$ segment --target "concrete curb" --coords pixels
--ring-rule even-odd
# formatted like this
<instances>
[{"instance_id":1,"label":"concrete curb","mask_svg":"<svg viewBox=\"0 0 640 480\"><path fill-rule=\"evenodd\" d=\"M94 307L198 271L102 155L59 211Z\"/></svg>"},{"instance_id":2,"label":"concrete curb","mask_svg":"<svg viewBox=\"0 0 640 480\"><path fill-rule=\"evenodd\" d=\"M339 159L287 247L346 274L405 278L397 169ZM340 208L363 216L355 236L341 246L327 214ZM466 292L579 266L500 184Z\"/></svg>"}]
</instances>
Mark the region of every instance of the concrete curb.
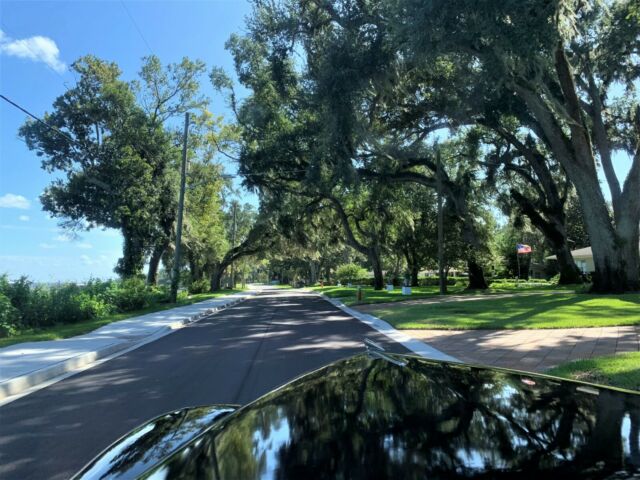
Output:
<instances>
[{"instance_id":1,"label":"concrete curb","mask_svg":"<svg viewBox=\"0 0 640 480\"><path fill-rule=\"evenodd\" d=\"M49 386L56 377L65 378L88 368L93 364L107 357L114 358L121 354L126 353L165 336L182 327L201 320L219 311L236 305L252 296L250 293L222 305L216 306L197 313L191 316L161 327L148 334L133 340L125 340L115 337L113 343L97 350L80 354L20 376L14 377L0 383L0 404L10 403L6 400L13 401L8 397L19 396L29 390L34 391L40 386Z\"/></svg>"},{"instance_id":2,"label":"concrete curb","mask_svg":"<svg viewBox=\"0 0 640 480\"><path fill-rule=\"evenodd\" d=\"M329 297L323 294L316 294L338 308L386 336L392 340L402 345L409 350L425 358L453 362L461 362L460 360L432 347L425 343L408 336L397 330L385 321L372 315L363 313L346 306L343 302Z\"/></svg>"},{"instance_id":3,"label":"concrete curb","mask_svg":"<svg viewBox=\"0 0 640 480\"><path fill-rule=\"evenodd\" d=\"M118 352L128 347L129 343L114 338L114 343L107 346L99 350L78 355L57 363L40 369L21 376L15 377L0 383L0 400L3 400L10 396L17 395L28 389L32 388L53 378L81 368L100 359Z\"/></svg>"}]
</instances>

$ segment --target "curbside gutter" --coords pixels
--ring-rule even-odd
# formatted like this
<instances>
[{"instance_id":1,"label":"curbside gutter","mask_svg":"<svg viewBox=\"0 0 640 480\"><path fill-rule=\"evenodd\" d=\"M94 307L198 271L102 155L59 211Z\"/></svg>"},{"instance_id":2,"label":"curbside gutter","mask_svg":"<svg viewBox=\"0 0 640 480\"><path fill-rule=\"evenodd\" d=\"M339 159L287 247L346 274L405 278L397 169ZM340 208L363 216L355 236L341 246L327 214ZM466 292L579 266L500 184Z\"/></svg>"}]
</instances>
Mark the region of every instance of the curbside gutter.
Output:
<instances>
[{"instance_id":1,"label":"curbside gutter","mask_svg":"<svg viewBox=\"0 0 640 480\"><path fill-rule=\"evenodd\" d=\"M461 362L460 360L422 342L402 333L385 321L372 315L363 313L347 306L339 300L327 296L321 293L314 293L351 316L362 322L403 346L412 352L425 358L453 362Z\"/></svg>"},{"instance_id":2,"label":"curbside gutter","mask_svg":"<svg viewBox=\"0 0 640 480\"><path fill-rule=\"evenodd\" d=\"M141 334L132 336L122 335L116 335L97 337L98 341L102 340L100 345L96 348L79 352L59 361L54 361L43 367L36 367L31 371L0 381L0 406L73 375L98 364L134 350L146 344L159 339L185 326L203 319L222 310L233 306L251 297L256 292L248 292L234 297L230 296L228 301L194 313L185 317ZM86 340L105 326L97 330L78 337L53 341L58 342L76 339ZM25 344L16 344L15 348L19 348ZM165 310L157 313L167 313L171 310ZM120 322L131 322L130 318ZM27 342L31 344L41 342ZM188 306L197 306L197 303ZM105 327L114 326L109 324Z\"/></svg>"}]
</instances>

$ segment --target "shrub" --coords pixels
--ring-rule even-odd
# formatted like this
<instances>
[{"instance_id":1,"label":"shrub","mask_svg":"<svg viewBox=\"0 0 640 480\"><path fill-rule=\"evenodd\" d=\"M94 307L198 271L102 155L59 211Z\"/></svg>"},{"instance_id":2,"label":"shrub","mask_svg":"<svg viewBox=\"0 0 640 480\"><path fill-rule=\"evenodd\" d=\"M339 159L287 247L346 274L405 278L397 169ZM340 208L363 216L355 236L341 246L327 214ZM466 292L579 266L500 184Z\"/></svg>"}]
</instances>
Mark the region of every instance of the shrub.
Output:
<instances>
[{"instance_id":1,"label":"shrub","mask_svg":"<svg viewBox=\"0 0 640 480\"><path fill-rule=\"evenodd\" d=\"M344 264L337 267L336 274L337 279L342 283L354 283L358 279L362 279L367 274L366 270L358 265L353 263Z\"/></svg>"},{"instance_id":2,"label":"shrub","mask_svg":"<svg viewBox=\"0 0 640 480\"><path fill-rule=\"evenodd\" d=\"M4 294L0 292L0 337L7 337L18 332L20 328L20 312L11 303L10 299Z\"/></svg>"},{"instance_id":3,"label":"shrub","mask_svg":"<svg viewBox=\"0 0 640 480\"><path fill-rule=\"evenodd\" d=\"M116 307L119 311L124 312L140 309L144 308L150 301L148 289L143 279L134 277L117 282L114 282L105 293L106 298L108 302Z\"/></svg>"},{"instance_id":4,"label":"shrub","mask_svg":"<svg viewBox=\"0 0 640 480\"><path fill-rule=\"evenodd\" d=\"M203 278L198 280L192 281L189 287L189 293L194 294L205 293L210 290L210 284L207 278Z\"/></svg>"},{"instance_id":5,"label":"shrub","mask_svg":"<svg viewBox=\"0 0 640 480\"><path fill-rule=\"evenodd\" d=\"M425 277L424 279L420 279L419 282L419 286L439 286L439 278L437 277ZM446 283L449 286L455 286L457 282L456 278L448 277L447 276Z\"/></svg>"},{"instance_id":6,"label":"shrub","mask_svg":"<svg viewBox=\"0 0 640 480\"><path fill-rule=\"evenodd\" d=\"M121 281L114 280L106 281L91 279L85 286L74 283L64 283L53 285L36 284L26 277L22 277L11 283L6 275L0 275L0 337L16 334L20 329L46 327L58 324L76 323L106 316L116 311L127 312L140 309L150 305L169 301L168 289L164 287L148 287L142 278L132 278ZM187 292L179 292L179 300L187 297Z\"/></svg>"}]
</instances>

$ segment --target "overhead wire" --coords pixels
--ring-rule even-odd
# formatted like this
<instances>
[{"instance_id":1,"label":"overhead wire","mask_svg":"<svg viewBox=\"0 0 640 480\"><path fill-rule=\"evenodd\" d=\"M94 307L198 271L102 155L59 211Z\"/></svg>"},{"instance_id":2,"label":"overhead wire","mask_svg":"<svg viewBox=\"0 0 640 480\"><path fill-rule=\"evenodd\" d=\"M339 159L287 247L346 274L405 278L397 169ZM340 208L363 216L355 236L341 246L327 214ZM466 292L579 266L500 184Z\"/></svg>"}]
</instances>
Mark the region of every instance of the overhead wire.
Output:
<instances>
[{"instance_id":1,"label":"overhead wire","mask_svg":"<svg viewBox=\"0 0 640 480\"><path fill-rule=\"evenodd\" d=\"M136 21L124 2L124 0L121 0L120 2L122 6L134 27L145 44L150 53L155 56L155 54L153 50L143 34Z\"/></svg>"},{"instance_id":2,"label":"overhead wire","mask_svg":"<svg viewBox=\"0 0 640 480\"><path fill-rule=\"evenodd\" d=\"M56 127L46 122L42 119L17 103L0 93L0 98L4 100L27 115L46 127L65 138L68 141L84 149L84 146L79 142L67 134ZM223 174L223 178L236 178L241 177L262 176L269 175L271 172L254 172L256 173L238 174ZM280 172L286 174L290 174L303 173L307 171L306 169L301 169L297 170L293 170ZM142 150L149 155L149 153L143 148Z\"/></svg>"}]
</instances>

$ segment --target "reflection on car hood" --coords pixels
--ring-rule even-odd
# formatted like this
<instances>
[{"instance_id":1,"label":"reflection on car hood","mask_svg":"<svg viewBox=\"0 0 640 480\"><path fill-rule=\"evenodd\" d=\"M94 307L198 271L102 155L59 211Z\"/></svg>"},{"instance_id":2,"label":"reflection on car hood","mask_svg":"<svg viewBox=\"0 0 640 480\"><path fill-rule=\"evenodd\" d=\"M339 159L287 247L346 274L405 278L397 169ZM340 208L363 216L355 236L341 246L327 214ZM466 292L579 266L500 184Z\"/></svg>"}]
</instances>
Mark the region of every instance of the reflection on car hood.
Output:
<instances>
[{"instance_id":1,"label":"reflection on car hood","mask_svg":"<svg viewBox=\"0 0 640 480\"><path fill-rule=\"evenodd\" d=\"M389 355L396 362L361 355L336 363L300 378L229 415L153 470L149 478L255 479L260 478L540 478L543 474L549 478L623 478L640 473L640 395L542 376L426 360L421 358Z\"/></svg>"},{"instance_id":2,"label":"reflection on car hood","mask_svg":"<svg viewBox=\"0 0 640 480\"><path fill-rule=\"evenodd\" d=\"M219 419L237 409L237 406L223 405L187 408L162 415L133 430L111 445L74 477L74 480L136 478L155 466L203 432Z\"/></svg>"}]
</instances>

